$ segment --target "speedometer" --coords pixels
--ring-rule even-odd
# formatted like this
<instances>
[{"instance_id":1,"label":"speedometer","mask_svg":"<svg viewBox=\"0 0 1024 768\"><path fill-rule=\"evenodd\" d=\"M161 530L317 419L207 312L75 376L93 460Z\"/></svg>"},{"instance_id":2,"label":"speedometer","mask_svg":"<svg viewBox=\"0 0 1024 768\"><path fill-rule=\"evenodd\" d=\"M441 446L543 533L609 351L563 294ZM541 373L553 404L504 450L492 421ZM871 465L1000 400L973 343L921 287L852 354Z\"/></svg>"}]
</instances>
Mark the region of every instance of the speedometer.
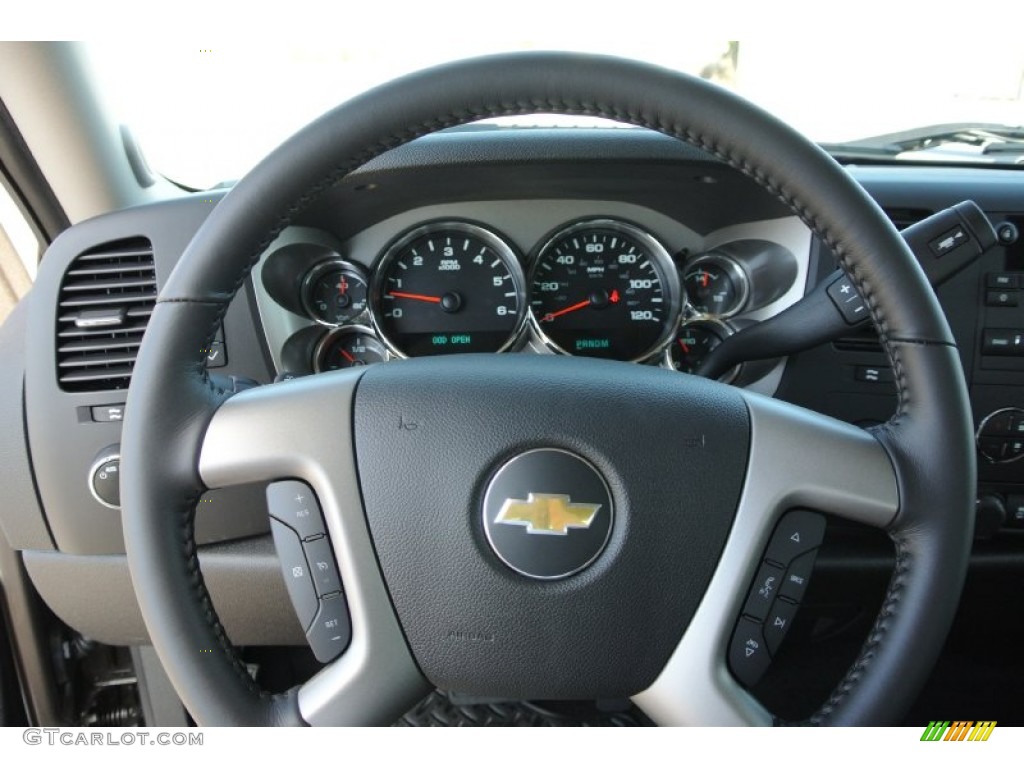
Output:
<instances>
[{"instance_id":1,"label":"speedometer","mask_svg":"<svg viewBox=\"0 0 1024 768\"><path fill-rule=\"evenodd\" d=\"M499 352L513 345L525 321L524 277L517 258L511 247L497 235L477 225L464 222L439 222L414 229L400 238L382 256L375 272L371 289L371 318L375 329L392 352L402 357L424 356L466 352Z\"/></svg>"},{"instance_id":2,"label":"speedometer","mask_svg":"<svg viewBox=\"0 0 1024 768\"><path fill-rule=\"evenodd\" d=\"M679 280L676 269L664 247L650 234L632 224L617 220L599 219L577 223L556 233L538 252L530 273L530 313L534 329L549 346L559 353L628 361L643 361L659 351L670 339L678 323L681 308Z\"/></svg>"}]
</instances>

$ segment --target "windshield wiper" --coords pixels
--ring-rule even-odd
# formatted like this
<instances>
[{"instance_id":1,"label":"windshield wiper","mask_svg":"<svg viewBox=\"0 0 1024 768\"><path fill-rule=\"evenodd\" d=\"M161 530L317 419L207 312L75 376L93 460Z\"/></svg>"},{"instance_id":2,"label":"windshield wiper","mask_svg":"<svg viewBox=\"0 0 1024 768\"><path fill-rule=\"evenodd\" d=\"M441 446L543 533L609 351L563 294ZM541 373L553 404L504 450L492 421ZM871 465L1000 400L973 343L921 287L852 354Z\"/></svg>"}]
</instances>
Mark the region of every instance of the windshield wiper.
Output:
<instances>
[{"instance_id":1,"label":"windshield wiper","mask_svg":"<svg viewBox=\"0 0 1024 768\"><path fill-rule=\"evenodd\" d=\"M1024 127L987 123L949 123L928 126L869 137L848 142L823 144L824 149L838 158L851 161L892 158L917 153L929 153L947 146L950 152L941 154L944 159L977 159L986 155L991 162L993 155L1004 155L1024 158ZM999 161L1010 160L1010 157L999 157Z\"/></svg>"}]
</instances>

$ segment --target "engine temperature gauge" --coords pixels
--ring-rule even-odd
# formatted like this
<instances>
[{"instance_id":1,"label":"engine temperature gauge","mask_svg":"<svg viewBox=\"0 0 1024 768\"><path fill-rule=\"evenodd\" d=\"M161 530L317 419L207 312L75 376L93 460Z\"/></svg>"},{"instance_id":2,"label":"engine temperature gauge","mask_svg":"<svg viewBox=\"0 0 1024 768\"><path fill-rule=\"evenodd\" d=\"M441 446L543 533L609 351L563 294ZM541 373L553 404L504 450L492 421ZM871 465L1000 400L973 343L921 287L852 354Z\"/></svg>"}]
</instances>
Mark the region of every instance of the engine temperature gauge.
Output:
<instances>
[{"instance_id":1,"label":"engine temperature gauge","mask_svg":"<svg viewBox=\"0 0 1024 768\"><path fill-rule=\"evenodd\" d=\"M735 262L715 255L704 255L687 265L683 280L689 306L698 314L719 317L728 317L741 311L746 306L749 290L748 280L745 273Z\"/></svg>"},{"instance_id":2,"label":"engine temperature gauge","mask_svg":"<svg viewBox=\"0 0 1024 768\"><path fill-rule=\"evenodd\" d=\"M302 297L303 305L310 317L322 325L337 326L354 321L367 310L368 282L363 269L353 264L339 260L330 260L318 264L310 269L303 280L302 289Z\"/></svg>"}]
</instances>

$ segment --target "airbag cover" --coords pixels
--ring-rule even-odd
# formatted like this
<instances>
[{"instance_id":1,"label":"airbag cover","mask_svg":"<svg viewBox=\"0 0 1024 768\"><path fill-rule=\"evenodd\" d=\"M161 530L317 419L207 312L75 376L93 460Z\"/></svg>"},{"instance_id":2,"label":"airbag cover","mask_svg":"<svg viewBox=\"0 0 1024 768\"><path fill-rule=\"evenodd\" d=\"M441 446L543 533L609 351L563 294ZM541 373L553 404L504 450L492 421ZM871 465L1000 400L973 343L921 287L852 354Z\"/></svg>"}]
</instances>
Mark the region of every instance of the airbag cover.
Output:
<instances>
[{"instance_id":1,"label":"airbag cover","mask_svg":"<svg viewBox=\"0 0 1024 768\"><path fill-rule=\"evenodd\" d=\"M700 602L730 530L745 473L749 440L749 421L745 405L735 389L695 377L646 366L586 359L511 354L452 356L375 365L362 377L355 398L355 446L368 522L388 588L412 650L424 674L439 688L479 695L546 699L627 696L649 687L666 662ZM494 554L483 527L483 496L496 472L512 458L533 450L553 448L573 454L588 462L606 481L615 513L606 545L586 568L563 578L540 580L517 573ZM574 536L530 536L525 525L509 531L545 545Z\"/></svg>"}]
</instances>

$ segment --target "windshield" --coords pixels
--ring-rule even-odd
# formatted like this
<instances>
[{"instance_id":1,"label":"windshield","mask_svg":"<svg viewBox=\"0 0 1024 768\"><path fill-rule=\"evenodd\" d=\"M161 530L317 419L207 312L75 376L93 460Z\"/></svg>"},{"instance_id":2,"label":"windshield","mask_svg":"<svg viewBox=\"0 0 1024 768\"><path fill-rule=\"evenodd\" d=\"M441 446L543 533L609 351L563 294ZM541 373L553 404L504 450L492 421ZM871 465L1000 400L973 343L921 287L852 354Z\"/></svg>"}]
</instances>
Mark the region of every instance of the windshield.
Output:
<instances>
[{"instance_id":1,"label":"windshield","mask_svg":"<svg viewBox=\"0 0 1024 768\"><path fill-rule=\"evenodd\" d=\"M952 49L926 36L902 41L886 50L883 44L850 36L847 41L830 35L787 45L771 41L683 41L672 24L648 29L642 38L631 36L589 43L563 33L503 34L500 26L459 39L424 36L419 45L404 37L401 45L383 46L380 40L290 44L223 43L201 48L194 44L129 43L89 45L88 51L102 90L119 119L131 128L152 167L174 181L200 189L240 177L275 146L312 119L351 96L410 71L461 57L504 51L554 49L601 52L640 59L710 79L763 106L834 152L838 143L892 158L1016 164L1024 157L1024 46L1000 46L987 39L958 39ZM580 119L515 118L514 124L593 124ZM922 126L937 127L935 141L930 128L909 142L892 140ZM984 123L985 135L959 129Z\"/></svg>"}]
</instances>

